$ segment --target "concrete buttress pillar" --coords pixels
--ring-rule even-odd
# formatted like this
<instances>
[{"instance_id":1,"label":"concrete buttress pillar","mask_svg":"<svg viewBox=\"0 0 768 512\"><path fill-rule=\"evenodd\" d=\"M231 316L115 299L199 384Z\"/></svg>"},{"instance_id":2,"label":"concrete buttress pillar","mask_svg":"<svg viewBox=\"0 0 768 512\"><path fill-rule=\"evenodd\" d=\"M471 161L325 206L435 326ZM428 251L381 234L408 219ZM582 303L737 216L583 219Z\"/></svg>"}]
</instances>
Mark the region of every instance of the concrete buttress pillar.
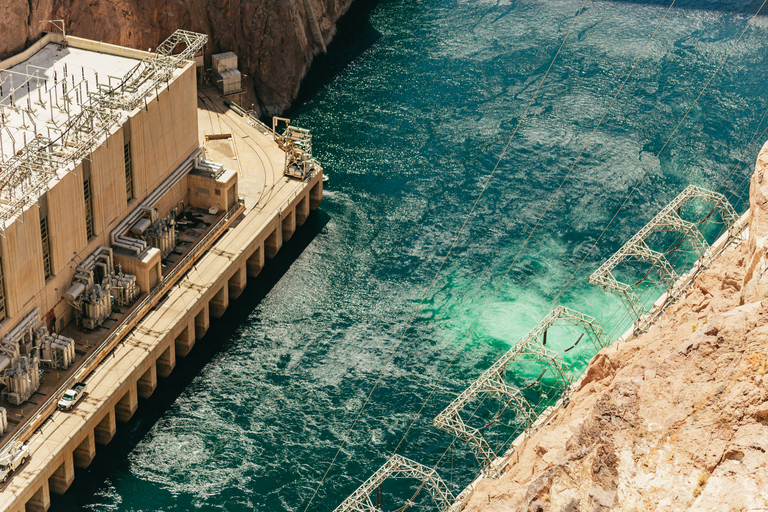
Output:
<instances>
[{"instance_id":1,"label":"concrete buttress pillar","mask_svg":"<svg viewBox=\"0 0 768 512\"><path fill-rule=\"evenodd\" d=\"M252 255L248 259L246 263L248 277L257 277L261 271L264 265L265 261L264 250L264 246L260 244L256 249Z\"/></svg>"},{"instance_id":2,"label":"concrete buttress pillar","mask_svg":"<svg viewBox=\"0 0 768 512\"><path fill-rule=\"evenodd\" d=\"M50 493L47 480L44 480L42 485L27 502L25 508L27 512L46 512L50 507Z\"/></svg>"},{"instance_id":3,"label":"concrete buttress pillar","mask_svg":"<svg viewBox=\"0 0 768 512\"><path fill-rule=\"evenodd\" d=\"M283 242L287 241L291 238L295 231L296 227L296 219L295 210L291 210L285 214L283 218L281 223L282 229L282 236Z\"/></svg>"},{"instance_id":4,"label":"concrete buttress pillar","mask_svg":"<svg viewBox=\"0 0 768 512\"><path fill-rule=\"evenodd\" d=\"M282 245L282 230L280 226L279 226L272 231L272 232L266 239L264 244L265 254L266 259L272 259L277 253Z\"/></svg>"},{"instance_id":5,"label":"concrete buttress pillar","mask_svg":"<svg viewBox=\"0 0 768 512\"><path fill-rule=\"evenodd\" d=\"M93 431L88 433L83 441L78 446L73 453L73 457L74 465L79 468L87 468L90 464L95 456L96 449L95 448L95 434Z\"/></svg>"},{"instance_id":6,"label":"concrete buttress pillar","mask_svg":"<svg viewBox=\"0 0 768 512\"><path fill-rule=\"evenodd\" d=\"M215 318L221 318L224 314L229 304L228 284L225 283L213 297L210 301L209 306L209 314Z\"/></svg>"},{"instance_id":7,"label":"concrete buttress pillar","mask_svg":"<svg viewBox=\"0 0 768 512\"><path fill-rule=\"evenodd\" d=\"M302 226L308 217L310 212L309 203L309 194L305 194L299 202L296 207L296 226Z\"/></svg>"},{"instance_id":8,"label":"concrete buttress pillar","mask_svg":"<svg viewBox=\"0 0 768 512\"><path fill-rule=\"evenodd\" d=\"M161 353L156 362L157 370L157 374L162 378L167 378L171 373L175 367L176 361L176 342L171 342L165 350Z\"/></svg>"},{"instance_id":9,"label":"concrete buttress pillar","mask_svg":"<svg viewBox=\"0 0 768 512\"><path fill-rule=\"evenodd\" d=\"M201 339L207 331L210 325L209 309L209 305L205 304L199 313L195 316L194 323L194 335L197 340Z\"/></svg>"},{"instance_id":10,"label":"concrete buttress pillar","mask_svg":"<svg viewBox=\"0 0 768 512\"><path fill-rule=\"evenodd\" d=\"M312 211L316 210L319 206L322 200L323 194L323 187L322 178L320 178L316 184L312 188L310 192L310 208Z\"/></svg>"},{"instance_id":11,"label":"concrete buttress pillar","mask_svg":"<svg viewBox=\"0 0 768 512\"><path fill-rule=\"evenodd\" d=\"M74 465L72 452L65 451L58 469L49 477L48 481L50 492L60 495L64 494L74 480Z\"/></svg>"},{"instance_id":12,"label":"concrete buttress pillar","mask_svg":"<svg viewBox=\"0 0 768 512\"><path fill-rule=\"evenodd\" d=\"M241 295L247 284L247 277L246 264L237 269L234 275L228 280L228 293L230 300L235 300Z\"/></svg>"},{"instance_id":13,"label":"concrete buttress pillar","mask_svg":"<svg viewBox=\"0 0 768 512\"><path fill-rule=\"evenodd\" d=\"M139 379L137 383L138 396L143 399L149 398L157 387L157 369L156 365L153 361L149 367Z\"/></svg>"},{"instance_id":14,"label":"concrete buttress pillar","mask_svg":"<svg viewBox=\"0 0 768 512\"><path fill-rule=\"evenodd\" d=\"M196 319L190 319L188 324L184 329L175 339L174 343L176 355L180 357L185 357L190 352L194 345L196 340Z\"/></svg>"},{"instance_id":15,"label":"concrete buttress pillar","mask_svg":"<svg viewBox=\"0 0 768 512\"><path fill-rule=\"evenodd\" d=\"M94 430L95 442L101 445L107 445L113 438L116 431L116 416L114 408L110 408L108 412Z\"/></svg>"},{"instance_id":16,"label":"concrete buttress pillar","mask_svg":"<svg viewBox=\"0 0 768 512\"><path fill-rule=\"evenodd\" d=\"M129 384L128 388L122 398L118 402L115 407L115 415L118 422L127 423L131 418L135 412L138 406L138 401L137 382L135 381Z\"/></svg>"}]
</instances>

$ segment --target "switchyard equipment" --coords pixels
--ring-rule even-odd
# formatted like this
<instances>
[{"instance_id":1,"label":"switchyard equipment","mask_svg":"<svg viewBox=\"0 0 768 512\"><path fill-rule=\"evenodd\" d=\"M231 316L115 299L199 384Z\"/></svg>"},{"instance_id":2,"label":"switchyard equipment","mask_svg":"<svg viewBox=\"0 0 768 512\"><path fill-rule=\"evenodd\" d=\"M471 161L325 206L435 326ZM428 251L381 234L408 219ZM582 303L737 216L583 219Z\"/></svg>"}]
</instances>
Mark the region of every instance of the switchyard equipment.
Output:
<instances>
[{"instance_id":1,"label":"switchyard equipment","mask_svg":"<svg viewBox=\"0 0 768 512\"><path fill-rule=\"evenodd\" d=\"M111 231L110 238L113 249L119 253L140 257L145 254L148 248L153 247L160 249L163 258L167 257L174 249L176 245L176 217L182 213L183 205L176 205L165 218L160 218L156 208L158 204L184 177L193 172L204 174L214 179L218 178L225 172L225 168L219 164L204 159L204 153L202 149L197 149L148 196Z\"/></svg>"},{"instance_id":2,"label":"switchyard equipment","mask_svg":"<svg viewBox=\"0 0 768 512\"><path fill-rule=\"evenodd\" d=\"M386 479L415 479L422 483L420 488L426 488L440 511L446 511L451 508L454 498L448 487L435 470L402 456L395 454L351 495L347 498L336 508L334 512L381 512L381 504L374 505L370 498L371 494L378 491Z\"/></svg>"},{"instance_id":3,"label":"switchyard equipment","mask_svg":"<svg viewBox=\"0 0 768 512\"><path fill-rule=\"evenodd\" d=\"M309 130L290 125L290 120L285 118L273 117L273 136L280 147L285 153L284 175L301 179L305 179L315 169L316 163L312 156L312 137ZM285 122L287 126L283 134L278 136L276 131L278 122Z\"/></svg>"},{"instance_id":4,"label":"switchyard equipment","mask_svg":"<svg viewBox=\"0 0 768 512\"><path fill-rule=\"evenodd\" d=\"M649 312L635 291L637 287L645 278L633 284L622 282L615 277L615 270L619 265L627 263L641 263L650 264L647 277L654 273L660 286L668 295L668 303L676 300L682 291L678 285L680 277L666 257L671 251L663 253L653 250L646 241L653 233L666 232L679 233L690 246L695 255L702 258L701 262L704 267L709 265L713 256L709 250L709 246L698 226L709 219L715 211L719 212L722 222L730 228L740 218L723 194L690 185L667 205L648 223L593 273L589 278L589 283L617 295L621 299L634 322L636 330L641 331L645 328L641 319ZM690 203L698 203L713 204L710 212L702 219L696 222L684 220L680 215L682 207Z\"/></svg>"},{"instance_id":5,"label":"switchyard equipment","mask_svg":"<svg viewBox=\"0 0 768 512\"><path fill-rule=\"evenodd\" d=\"M175 225L176 213L172 210L166 219L159 219L157 210L153 208L143 206L139 208L142 216L131 226L130 233L134 235L139 239L145 241L148 245L159 249L163 258L167 257L174 249L176 245L176 236Z\"/></svg>"},{"instance_id":6,"label":"switchyard equipment","mask_svg":"<svg viewBox=\"0 0 768 512\"><path fill-rule=\"evenodd\" d=\"M45 74L46 70L29 64L24 71L4 70L0 72L0 191L0 233L5 237L7 228L28 204L39 199L59 177L58 172L73 172L81 161L89 156L113 128L124 122L128 113L145 104L148 98L157 93L159 85L170 82L175 71L202 49L207 41L207 35L177 30L157 48L156 52L140 61L121 78L100 77L94 69L53 69L52 77Z\"/></svg>"},{"instance_id":7,"label":"switchyard equipment","mask_svg":"<svg viewBox=\"0 0 768 512\"><path fill-rule=\"evenodd\" d=\"M487 475L494 478L500 475L502 467L494 464L499 457L483 435L481 429L468 425L460 414L473 400L491 398L500 402L513 410L517 422L522 429L530 429L536 420L537 414L534 407L525 399L521 390L506 383L504 376L506 372L515 361L532 360L545 364L545 368L555 380L555 387L567 393L575 379L570 370L558 354L546 347L547 331L555 325L566 325L582 328L594 353L609 344L606 333L596 319L562 306L557 306L520 340L443 410L432 422L435 427L467 442ZM567 351L572 349L582 341L580 337ZM539 380L545 376L543 372Z\"/></svg>"},{"instance_id":8,"label":"switchyard equipment","mask_svg":"<svg viewBox=\"0 0 768 512\"><path fill-rule=\"evenodd\" d=\"M140 291L137 285L135 276L116 272L114 267L112 249L108 247L102 246L77 266L70 288L64 293L64 297L76 311L76 318L77 324L86 329L94 329L100 326L109 316L113 309L113 296L112 287L116 284L120 284L120 290L115 292L125 306L130 304L139 296Z\"/></svg>"},{"instance_id":9,"label":"switchyard equipment","mask_svg":"<svg viewBox=\"0 0 768 512\"><path fill-rule=\"evenodd\" d=\"M13 367L2 372L4 382L6 387L2 391L1 395L3 399L15 405L19 405L27 400L38 390L40 382L39 358L35 355L31 356L21 356Z\"/></svg>"},{"instance_id":10,"label":"switchyard equipment","mask_svg":"<svg viewBox=\"0 0 768 512\"><path fill-rule=\"evenodd\" d=\"M38 390L41 380L40 364L54 368L65 370L73 365L75 357L75 343L73 339L49 333L47 327L41 325L39 311L37 307L0 341L0 380L5 386L1 394L2 398L15 405L19 405L27 400Z\"/></svg>"},{"instance_id":11,"label":"switchyard equipment","mask_svg":"<svg viewBox=\"0 0 768 512\"><path fill-rule=\"evenodd\" d=\"M41 326L35 333L35 345L40 349L40 361L43 366L56 369L66 370L74 364L75 360L75 340L56 333L49 333L46 326Z\"/></svg>"},{"instance_id":12,"label":"switchyard equipment","mask_svg":"<svg viewBox=\"0 0 768 512\"><path fill-rule=\"evenodd\" d=\"M35 331L40 327L39 310L36 308L21 321L16 327L0 340L0 380L5 386L0 395L3 399L15 405L19 405L29 399L38 390L40 383L39 360L35 343Z\"/></svg>"}]
</instances>

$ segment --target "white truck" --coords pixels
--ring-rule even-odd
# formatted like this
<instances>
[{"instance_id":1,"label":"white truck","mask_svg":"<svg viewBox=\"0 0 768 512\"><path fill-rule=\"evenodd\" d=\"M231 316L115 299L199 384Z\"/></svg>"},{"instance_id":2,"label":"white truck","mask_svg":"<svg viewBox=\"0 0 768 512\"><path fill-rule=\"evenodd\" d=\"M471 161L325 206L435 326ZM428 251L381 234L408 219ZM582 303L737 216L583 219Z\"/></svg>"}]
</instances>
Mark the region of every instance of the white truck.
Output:
<instances>
[{"instance_id":1,"label":"white truck","mask_svg":"<svg viewBox=\"0 0 768 512\"><path fill-rule=\"evenodd\" d=\"M66 391L58 402L58 410L69 411L84 397L86 389L86 384L83 382L76 382L71 388Z\"/></svg>"},{"instance_id":2,"label":"white truck","mask_svg":"<svg viewBox=\"0 0 768 512\"><path fill-rule=\"evenodd\" d=\"M0 481L5 482L9 479L11 474L19 467L25 463L29 456L28 447L24 444L18 441L17 441L0 456Z\"/></svg>"}]
</instances>

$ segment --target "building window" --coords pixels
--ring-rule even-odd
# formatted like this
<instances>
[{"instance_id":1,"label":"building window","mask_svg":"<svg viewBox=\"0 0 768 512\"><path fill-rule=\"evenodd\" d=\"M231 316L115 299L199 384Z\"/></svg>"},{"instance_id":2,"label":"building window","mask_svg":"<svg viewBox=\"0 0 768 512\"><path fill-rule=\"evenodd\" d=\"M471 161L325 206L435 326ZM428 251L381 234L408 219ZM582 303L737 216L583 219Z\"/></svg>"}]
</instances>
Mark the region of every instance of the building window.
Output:
<instances>
[{"instance_id":1,"label":"building window","mask_svg":"<svg viewBox=\"0 0 768 512\"><path fill-rule=\"evenodd\" d=\"M42 217L40 221L40 226L42 245L42 249L44 272L46 281L51 275L50 245L49 234L47 223L47 217Z\"/></svg>"},{"instance_id":2,"label":"building window","mask_svg":"<svg viewBox=\"0 0 768 512\"><path fill-rule=\"evenodd\" d=\"M86 178L88 179L84 179L84 195L85 205L86 227L87 239L91 239L94 235L93 226L93 211L91 194L90 183L90 178Z\"/></svg>"},{"instance_id":3,"label":"building window","mask_svg":"<svg viewBox=\"0 0 768 512\"><path fill-rule=\"evenodd\" d=\"M6 310L5 291L4 282L1 258L0 260L0 321L3 321L6 317Z\"/></svg>"},{"instance_id":4,"label":"building window","mask_svg":"<svg viewBox=\"0 0 768 512\"><path fill-rule=\"evenodd\" d=\"M134 198L133 191L132 163L131 156L131 149L130 140L124 144L125 177L127 200L129 201Z\"/></svg>"}]
</instances>

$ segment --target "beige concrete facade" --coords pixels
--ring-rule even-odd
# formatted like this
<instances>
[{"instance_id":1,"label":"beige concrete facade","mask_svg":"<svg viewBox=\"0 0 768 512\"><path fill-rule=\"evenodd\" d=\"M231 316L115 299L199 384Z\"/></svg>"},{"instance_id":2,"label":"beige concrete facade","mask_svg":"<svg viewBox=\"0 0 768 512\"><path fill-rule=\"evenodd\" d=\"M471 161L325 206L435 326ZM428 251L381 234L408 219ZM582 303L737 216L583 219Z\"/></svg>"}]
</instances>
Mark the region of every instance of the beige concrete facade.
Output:
<instances>
[{"instance_id":1,"label":"beige concrete facade","mask_svg":"<svg viewBox=\"0 0 768 512\"><path fill-rule=\"evenodd\" d=\"M0 237L1 268L5 286L6 316L0 327L7 332L33 309L39 306L42 316L51 313L57 320L58 331L72 319L72 311L66 301L61 301L61 295L70 285L76 264L102 245L110 245L109 232L198 147L196 96L196 72L194 63L189 62L167 86L163 86L145 107L130 113L128 121L110 132L103 143L92 151L91 160L82 162L72 172L61 171L59 179L46 193L48 226L50 237L52 276L44 280L39 206L32 202L8 229L7 237ZM87 49L98 49L106 53L142 59L147 53L75 38L68 38L69 46ZM89 240L86 234L86 208L84 200L84 179L89 179L94 232ZM126 192L125 140L129 140L133 182L133 198L129 199ZM187 194L186 183L177 188L176 200ZM0 64L1 68L18 59L10 59ZM172 205L162 205L169 210Z\"/></svg>"},{"instance_id":2,"label":"beige concrete facade","mask_svg":"<svg viewBox=\"0 0 768 512\"><path fill-rule=\"evenodd\" d=\"M170 107L178 98L160 95L156 108L145 110L146 122L131 121L131 148L138 156L141 144L150 145L157 151L167 151L164 163L134 160L134 169L147 164L149 177L137 183L135 190L145 194L162 181L163 176L158 169L162 164L175 168L209 133L231 132L239 156L238 189L248 206L242 215L197 262L87 379L89 395L70 413L57 412L28 439L31 458L0 490L0 511L47 510L50 504L50 493L64 493L77 475L75 468L87 467L98 451L97 445L109 444L120 424L129 420L144 399L150 396L163 378L171 374L179 357L184 357L204 338L213 318L221 317L231 302L242 294L250 279L260 274L267 258L277 257L283 244L320 204L323 192L322 171L317 172L305 182L283 177L284 154L270 138L224 106L220 98L211 95L199 101L191 119L185 105L190 96L185 88L183 95L187 99L178 103L183 115ZM105 203L101 207L104 230L87 243L88 248L101 244L120 216ZM113 198L119 196L117 170L98 186ZM98 162L121 162L109 147L91 167L92 177ZM190 66L182 76L194 91L194 68ZM221 197L227 198L231 176L222 178ZM114 133L114 145L123 150L123 133ZM47 290L53 282L62 287L58 276L49 280ZM190 143L189 125L194 127L194 142ZM45 307L52 307L57 297L53 294ZM36 300L49 300L48 295L38 293ZM21 310L29 311L31 298ZM160 125L171 133L158 133ZM215 161L217 155L209 153L208 158ZM59 254L59 265L67 255Z\"/></svg>"}]
</instances>

